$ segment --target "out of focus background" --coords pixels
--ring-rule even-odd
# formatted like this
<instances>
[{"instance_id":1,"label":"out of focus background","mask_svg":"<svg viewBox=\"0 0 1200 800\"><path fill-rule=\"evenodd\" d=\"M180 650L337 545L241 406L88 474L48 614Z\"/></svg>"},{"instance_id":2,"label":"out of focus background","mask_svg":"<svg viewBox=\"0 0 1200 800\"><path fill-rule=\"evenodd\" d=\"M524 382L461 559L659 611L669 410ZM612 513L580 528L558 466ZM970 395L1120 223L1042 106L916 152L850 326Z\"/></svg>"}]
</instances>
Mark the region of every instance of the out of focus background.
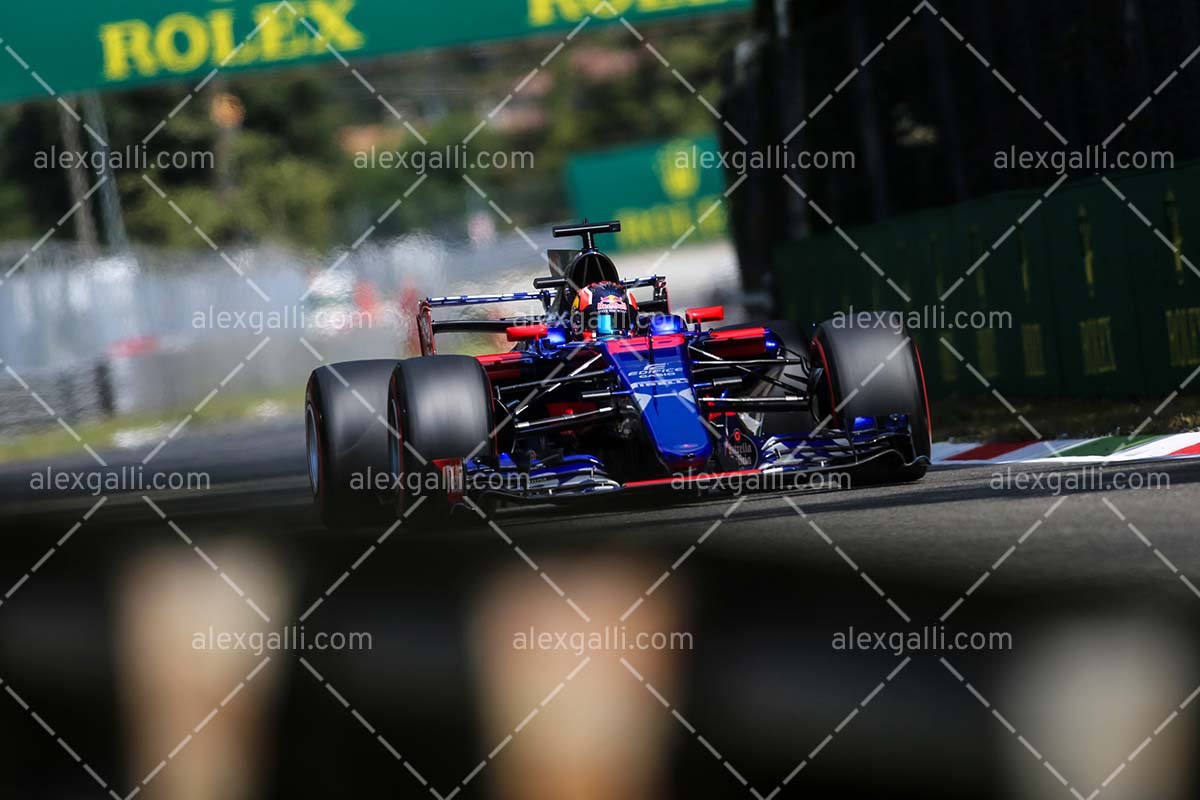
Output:
<instances>
[{"instance_id":1,"label":"out of focus background","mask_svg":"<svg viewBox=\"0 0 1200 800\"><path fill-rule=\"evenodd\" d=\"M768 322L794 336L839 313L902 311L922 351L938 444L1065 439L1099 460L1148 436L1200 430L1200 271L1190 255L1200 237L1200 148L1194 135L1200 80L1200 5L1194 0L953 0L909 6L870 0L282 0L51 0L0 9L0 735L0 789L12 797L237 798L391 794L406 797L781 797L794 796L1195 797L1199 469L1186 459L1127 468L1155 491L1124 491L1078 478L1079 466L1042 466L1033 486L1000 485L992 468L935 469L922 484L787 496L498 513L492 529L456 517L446 528L325 532L309 509L301 413L304 379L320 362L417 354L413 314L422 297L528 290L545 265L555 223L620 219L623 232L599 240L625 276L666 275L674 309L722 303L728 321ZM510 346L490 336L439 338L439 350L482 353ZM980 633L990 646L956 651L937 647L939 633ZM640 633L660 635L665 647L624 647Z\"/></svg>"},{"instance_id":2,"label":"out of focus background","mask_svg":"<svg viewBox=\"0 0 1200 800\"><path fill-rule=\"evenodd\" d=\"M314 4L184 4L174 13L156 6L91 6L71 18L72 31L52 30L33 17L9 21L0 124L0 247L5 267L0 313L6 361L72 421L162 416L192 407L263 335L273 335L272 355L223 394L248 400L228 413L293 406L314 358L297 340L304 334L332 361L358 354L415 355L413 318L419 297L532 289L531 278L545 274L550 226L579 218L622 218L625 233L603 244L620 252L625 275L667 274L677 306L741 300L741 282L723 204L693 224L727 189L722 168L676 163L676 153L716 155L721 80L751 22L745 1L592 10L577 2L480 3L449 12L387 10L381 4L343 1ZM5 402L0 427L11 434L46 425L40 409L27 416ZM460 343L466 349L500 349L501 339ZM91 62L67 45L77 39L87 46ZM533 310L498 307L495 315Z\"/></svg>"}]
</instances>

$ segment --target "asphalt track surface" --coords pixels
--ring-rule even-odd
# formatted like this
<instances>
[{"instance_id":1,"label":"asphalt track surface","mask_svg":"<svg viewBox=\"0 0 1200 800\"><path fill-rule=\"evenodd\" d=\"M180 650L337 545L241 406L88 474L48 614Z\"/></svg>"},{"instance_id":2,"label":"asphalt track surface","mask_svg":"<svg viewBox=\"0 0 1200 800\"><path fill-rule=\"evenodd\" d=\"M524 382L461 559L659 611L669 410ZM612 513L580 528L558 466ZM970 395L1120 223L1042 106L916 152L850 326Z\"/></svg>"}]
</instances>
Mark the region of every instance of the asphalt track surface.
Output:
<instances>
[{"instance_id":1,"label":"asphalt track surface","mask_svg":"<svg viewBox=\"0 0 1200 800\"><path fill-rule=\"evenodd\" d=\"M670 751L671 796L754 797L721 762L728 761L764 798L815 748L820 751L786 796L1051 797L1089 796L1119 762L1130 764L1103 797L1194 796L1196 771L1170 760L1200 741L1200 703L1178 707L1200 680L1200 514L1200 460L1110 465L1102 485L1079 485L1083 468L1013 465L1026 485L997 486L997 465L936 469L914 484L698 500L669 496L588 507L505 509L493 516L500 531L464 518L431 530L404 525L331 597L328 590L381 533L375 528L336 533L319 526L309 502L301 424L290 421L184 433L166 445L145 469L209 472L209 490L149 493L167 517L211 550L223 536L252 541L279 555L295 575L294 615L316 598L328 598L308 621L311 628L377 631L374 653L312 659L445 794L493 744L478 732L470 675L477 664L466 641L471 598L497 570L528 570L518 548L573 596L579 590L571 560L620 554L641 566L647 579L620 605L660 603L655 584L680 589L697 642L676 706L722 753L719 761L681 727ZM120 717L113 696L111 585L123 562L142 549L180 544L138 491L112 495L35 576L30 567L98 501L87 491L32 491L29 474L46 464L0 466L0 590L23 583L0 607L0 639L23 644L0 652L0 677L19 686L45 719L55 719L104 774L139 781L110 735ZM431 796L367 740L341 707L295 663L291 664L267 796L364 795ZM1009 631L1016 641L1010 653L951 653L955 676L936 654L830 653L831 630L909 630L945 619L964 629ZM0 738L17 743L14 763L33 764L0 775L0 785L23 797L33 785L59 796L86 792L89 782L30 721L0 715ZM1108 663L1118 671L1091 686L1086 703L1047 709L1079 676ZM1172 712L1180 719L1154 741L1134 769L1130 754ZM57 470L94 471L96 463L83 453L54 461ZM112 467L140 464L144 450L101 452ZM867 708L863 698L902 662L905 666ZM1060 667L1043 675L1031 666L1046 651ZM1140 717L1118 702L1125 696L1143 697ZM337 767L315 775L303 766L329 762L332 747ZM1156 488L1116 489L1113 479L1154 484ZM1011 687L1026 684L1042 690L1026 696ZM1016 738L1038 743L1036 759ZM1114 633L1092 637L1096 622ZM845 724L848 708L863 712Z\"/></svg>"},{"instance_id":2,"label":"asphalt track surface","mask_svg":"<svg viewBox=\"0 0 1200 800\"><path fill-rule=\"evenodd\" d=\"M1102 478L1078 465L1015 464L932 469L923 480L912 484L794 492L750 494L731 511L735 498L720 496L704 499L660 495L588 506L506 508L494 515L498 525L515 538L552 547L626 545L668 548L691 545L716 519L723 519L719 534L706 539L707 547L733 558L802 565L829 559L829 546L817 527L869 571L895 571L950 585L972 580L1040 519L1040 530L1020 545L1033 552L1016 571L1028 582L1071 581L1071 567L1086 557L1090 580L1124 582L1153 578L1162 565L1153 555L1142 564L1130 557L1146 546L1127 525L1132 523L1185 574L1200 578L1200 459L1107 465ZM115 526L154 524L155 514L140 498L146 493L171 517L218 524L234 517L251 530L258 520L301 537L329 536L312 513L304 466L303 430L296 424L281 422L184 435L169 444L143 468L145 472L206 472L210 489L113 493L93 520ZM0 512L9 533L73 522L98 499L84 487L50 492L30 488L31 473L48 467L43 463L0 465ZM438 532L418 531L413 535L489 540L497 535L465 517ZM139 465L151 446L139 450L101 451L112 469ZM51 461L52 469L72 473L101 469L83 453Z\"/></svg>"}]
</instances>

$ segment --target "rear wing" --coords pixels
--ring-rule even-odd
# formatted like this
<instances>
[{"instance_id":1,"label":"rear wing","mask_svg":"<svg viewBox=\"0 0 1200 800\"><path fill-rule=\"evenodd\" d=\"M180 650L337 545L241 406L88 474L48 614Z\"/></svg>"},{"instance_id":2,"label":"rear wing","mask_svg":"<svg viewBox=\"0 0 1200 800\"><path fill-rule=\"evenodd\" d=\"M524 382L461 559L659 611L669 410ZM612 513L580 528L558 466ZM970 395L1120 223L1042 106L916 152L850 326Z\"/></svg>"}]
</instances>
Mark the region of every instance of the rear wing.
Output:
<instances>
[{"instance_id":1,"label":"rear wing","mask_svg":"<svg viewBox=\"0 0 1200 800\"><path fill-rule=\"evenodd\" d=\"M566 279L561 277L541 277L534 280L536 291L499 294L428 297L419 302L416 322L422 355L431 355L435 353L434 337L439 333L505 333L512 325L528 325L546 321L553 316L552 309L558 290L567 286ZM468 319L432 320L432 309L533 301L542 303L542 313L538 315L495 319ZM665 277L654 275L620 281L625 290L654 286L654 299L639 306L639 310L655 313L664 313L668 311Z\"/></svg>"}]
</instances>

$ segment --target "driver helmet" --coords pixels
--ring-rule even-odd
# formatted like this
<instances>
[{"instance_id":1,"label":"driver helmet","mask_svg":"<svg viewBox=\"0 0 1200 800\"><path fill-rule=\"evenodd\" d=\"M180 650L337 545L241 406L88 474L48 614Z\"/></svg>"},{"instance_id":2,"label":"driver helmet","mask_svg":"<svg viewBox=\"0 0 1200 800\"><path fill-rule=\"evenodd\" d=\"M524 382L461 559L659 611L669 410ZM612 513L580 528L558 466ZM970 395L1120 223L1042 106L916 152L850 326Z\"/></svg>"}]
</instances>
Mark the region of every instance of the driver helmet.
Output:
<instances>
[{"instance_id":1,"label":"driver helmet","mask_svg":"<svg viewBox=\"0 0 1200 800\"><path fill-rule=\"evenodd\" d=\"M572 304L571 317L572 330L579 337L586 340L622 335L630 332L636 319L637 305L620 284L608 280L587 285L578 291Z\"/></svg>"}]
</instances>

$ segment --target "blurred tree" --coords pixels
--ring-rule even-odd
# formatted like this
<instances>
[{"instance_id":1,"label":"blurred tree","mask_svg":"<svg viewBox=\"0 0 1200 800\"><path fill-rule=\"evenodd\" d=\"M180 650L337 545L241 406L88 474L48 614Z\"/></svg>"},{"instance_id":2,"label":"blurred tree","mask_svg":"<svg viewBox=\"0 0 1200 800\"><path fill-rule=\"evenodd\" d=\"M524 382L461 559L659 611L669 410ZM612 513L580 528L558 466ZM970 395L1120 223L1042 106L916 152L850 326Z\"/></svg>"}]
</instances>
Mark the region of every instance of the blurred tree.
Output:
<instances>
[{"instance_id":1,"label":"blurred tree","mask_svg":"<svg viewBox=\"0 0 1200 800\"><path fill-rule=\"evenodd\" d=\"M578 37L518 92L513 91L559 40L542 38L382 59L356 65L379 93L428 143L423 145L384 104L338 63L279 72L226 75L184 103L192 87L177 85L149 88L103 97L114 150L136 146L165 119L147 143L148 154L169 153L179 160L163 166L116 171L130 237L135 242L204 249L205 243L143 177L153 180L212 240L222 244L268 241L320 250L353 241L390 208L421 175L411 165L412 153L458 147L485 118L488 122L459 153L529 152L535 164L479 169L458 164L436 170L378 226L377 236L393 236L419 229L461 239L469 212L488 208L462 178L467 173L519 225L543 224L569 217L561 171L571 153L713 129L714 117L644 45L620 26ZM51 178L31 166L35 151L60 144L52 101L0 110L0 238L34 238L52 226L70 204L60 174ZM736 15L647 27L646 38L715 106L719 55L742 35L749 21ZM409 154L409 167L355 166L363 147ZM214 99L245 114L234 130L214 111ZM501 112L488 116L511 92L515 95Z\"/></svg>"}]
</instances>

